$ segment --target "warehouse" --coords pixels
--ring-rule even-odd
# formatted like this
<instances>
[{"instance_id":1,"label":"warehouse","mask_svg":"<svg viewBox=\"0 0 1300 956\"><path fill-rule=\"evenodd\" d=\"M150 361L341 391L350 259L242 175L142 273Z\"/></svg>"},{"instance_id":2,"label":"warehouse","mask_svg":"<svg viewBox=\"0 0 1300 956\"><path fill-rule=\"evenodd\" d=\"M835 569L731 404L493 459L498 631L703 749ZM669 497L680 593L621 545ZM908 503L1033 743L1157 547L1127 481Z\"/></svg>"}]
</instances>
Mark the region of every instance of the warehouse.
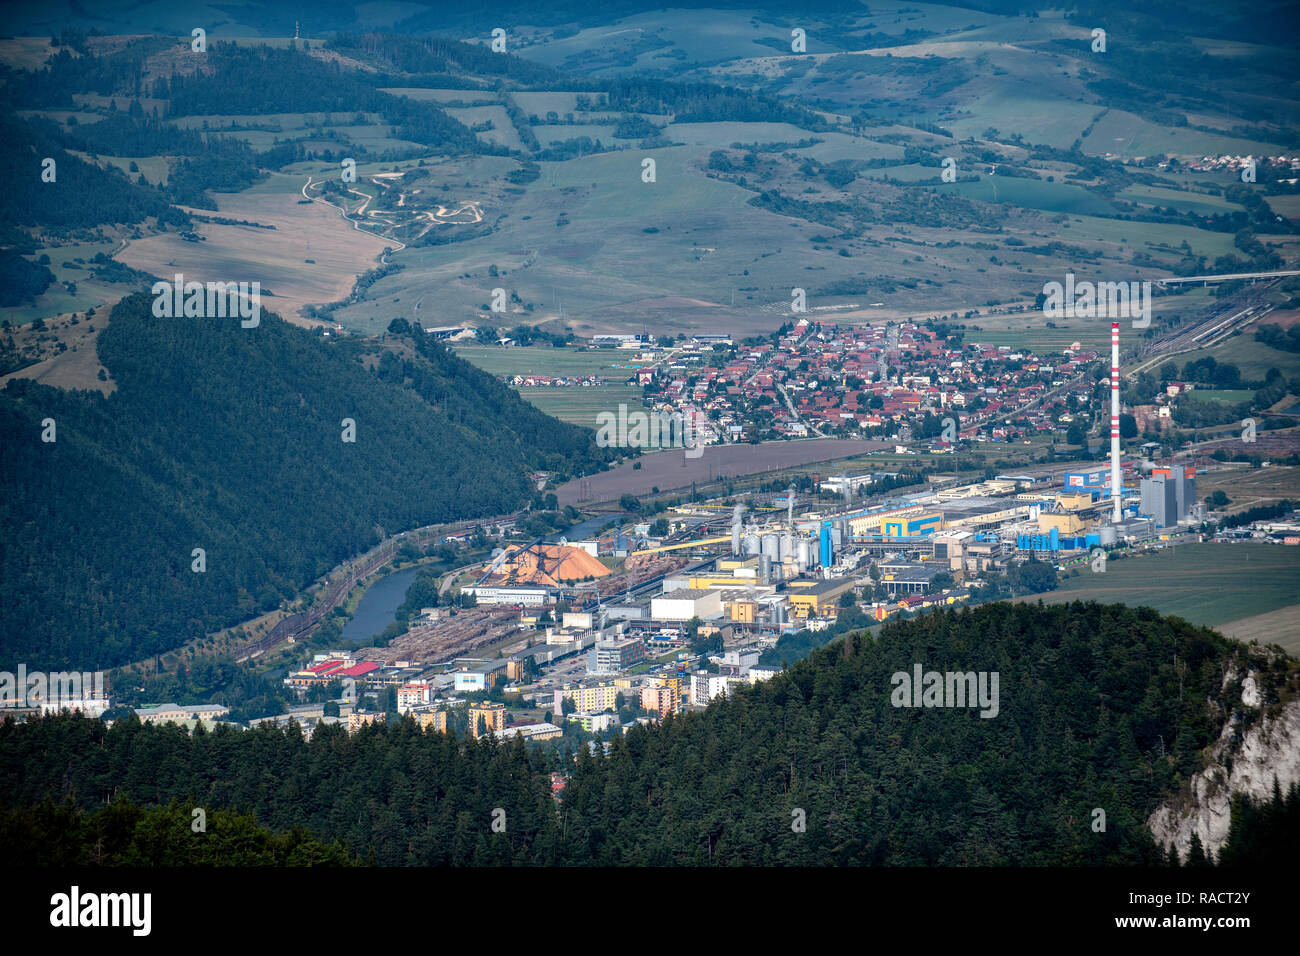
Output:
<instances>
[{"instance_id":1,"label":"warehouse","mask_svg":"<svg viewBox=\"0 0 1300 956\"><path fill-rule=\"evenodd\" d=\"M692 619L711 620L722 616L723 611L720 591L716 590L687 589L678 590L653 598L651 602L651 619L657 621L688 621Z\"/></svg>"},{"instance_id":2,"label":"warehouse","mask_svg":"<svg viewBox=\"0 0 1300 956\"><path fill-rule=\"evenodd\" d=\"M811 617L834 616L838 611L838 603L841 596L846 593L852 593L854 584L851 578L828 580L794 580L789 582L787 598L792 607L797 618L804 619Z\"/></svg>"},{"instance_id":3,"label":"warehouse","mask_svg":"<svg viewBox=\"0 0 1300 956\"><path fill-rule=\"evenodd\" d=\"M891 595L906 594L920 594L929 589L935 577L947 569L937 564L913 565L885 575L882 582Z\"/></svg>"}]
</instances>

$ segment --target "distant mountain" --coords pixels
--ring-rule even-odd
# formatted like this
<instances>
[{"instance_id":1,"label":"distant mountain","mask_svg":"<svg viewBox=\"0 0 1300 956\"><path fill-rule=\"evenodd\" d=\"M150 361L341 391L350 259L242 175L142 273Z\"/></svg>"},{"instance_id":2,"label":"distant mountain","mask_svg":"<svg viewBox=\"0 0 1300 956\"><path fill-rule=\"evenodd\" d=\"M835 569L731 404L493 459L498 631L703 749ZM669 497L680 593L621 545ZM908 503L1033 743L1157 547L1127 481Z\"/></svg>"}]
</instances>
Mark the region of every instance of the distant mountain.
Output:
<instances>
[{"instance_id":1,"label":"distant mountain","mask_svg":"<svg viewBox=\"0 0 1300 956\"><path fill-rule=\"evenodd\" d=\"M271 609L334 565L374 544L382 535L425 524L512 512L526 501L526 474L538 468L572 476L596 469L603 454L590 431L548 418L501 383L424 338L402 340L403 359L373 343L331 342L263 312L259 327L244 329L238 319L155 319L150 295L136 294L121 301L98 340L99 357L117 388L112 394L66 390L15 380L0 394L0 440L6 456L0 487L0 586L6 594L0 625L2 659L37 666L106 667L177 647L188 640ZM206 571L192 571L195 548L203 548ZM343 441L345 418L355 422L355 442ZM54 420L54 442L41 441L47 418Z\"/></svg>"}]
</instances>

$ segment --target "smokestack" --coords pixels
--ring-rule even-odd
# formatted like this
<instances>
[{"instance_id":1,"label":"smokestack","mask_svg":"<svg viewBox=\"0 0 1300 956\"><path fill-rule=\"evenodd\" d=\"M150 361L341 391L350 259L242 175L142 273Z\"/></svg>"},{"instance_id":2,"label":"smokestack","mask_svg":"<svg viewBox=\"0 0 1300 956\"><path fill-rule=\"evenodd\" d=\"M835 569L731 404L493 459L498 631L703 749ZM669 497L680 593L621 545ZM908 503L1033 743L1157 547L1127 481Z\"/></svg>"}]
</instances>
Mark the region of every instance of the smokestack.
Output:
<instances>
[{"instance_id":1,"label":"smokestack","mask_svg":"<svg viewBox=\"0 0 1300 956\"><path fill-rule=\"evenodd\" d=\"M741 548L741 537L743 506L741 503L737 503L733 510L731 529L731 543L733 555L739 555Z\"/></svg>"},{"instance_id":2,"label":"smokestack","mask_svg":"<svg viewBox=\"0 0 1300 956\"><path fill-rule=\"evenodd\" d=\"M788 502L788 523L790 528L793 529L793 513L795 498L795 489L793 485L791 485L788 490L787 494Z\"/></svg>"},{"instance_id":3,"label":"smokestack","mask_svg":"<svg viewBox=\"0 0 1300 956\"><path fill-rule=\"evenodd\" d=\"M1119 415L1120 411L1119 384L1119 322L1113 322L1111 340L1111 493L1113 507L1112 521L1117 525L1121 520L1121 463Z\"/></svg>"}]
</instances>

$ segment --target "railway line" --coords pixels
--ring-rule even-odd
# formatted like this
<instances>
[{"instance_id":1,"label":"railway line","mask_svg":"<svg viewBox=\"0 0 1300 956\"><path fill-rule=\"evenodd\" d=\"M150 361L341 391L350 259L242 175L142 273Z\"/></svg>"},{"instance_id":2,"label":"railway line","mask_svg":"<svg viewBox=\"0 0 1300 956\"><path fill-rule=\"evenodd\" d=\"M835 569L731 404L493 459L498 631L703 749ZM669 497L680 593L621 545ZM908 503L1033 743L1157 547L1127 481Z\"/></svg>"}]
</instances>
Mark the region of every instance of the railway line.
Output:
<instances>
[{"instance_id":1,"label":"railway line","mask_svg":"<svg viewBox=\"0 0 1300 956\"><path fill-rule=\"evenodd\" d=\"M408 542L413 542L419 546L427 546L433 539L466 532L479 525L516 520L525 513L521 511L511 515L465 521L449 525L431 525L398 534L381 543L376 549L359 558L342 564L327 576L327 580L337 574L343 574L310 609L288 616L277 623L267 635L250 645L236 660L242 662L250 661L287 642L309 635L327 615L340 605L356 584L374 573L393 558L399 547Z\"/></svg>"}]
</instances>

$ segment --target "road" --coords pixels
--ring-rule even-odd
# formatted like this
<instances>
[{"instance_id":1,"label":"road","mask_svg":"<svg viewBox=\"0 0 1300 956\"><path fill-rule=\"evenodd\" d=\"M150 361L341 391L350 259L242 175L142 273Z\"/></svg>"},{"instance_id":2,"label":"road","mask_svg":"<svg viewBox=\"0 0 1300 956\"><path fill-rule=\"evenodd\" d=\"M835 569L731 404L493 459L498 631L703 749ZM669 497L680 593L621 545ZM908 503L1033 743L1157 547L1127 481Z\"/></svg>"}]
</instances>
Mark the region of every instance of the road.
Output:
<instances>
[{"instance_id":1,"label":"road","mask_svg":"<svg viewBox=\"0 0 1300 956\"><path fill-rule=\"evenodd\" d=\"M400 241L387 236L362 229L359 222L351 218L341 206L308 194L307 189L313 184L314 178L309 175L301 191L303 198L336 209L345 220L352 223L354 230L393 245L392 252L400 251L406 248L405 244ZM380 258L386 266L387 263L386 254Z\"/></svg>"}]
</instances>

